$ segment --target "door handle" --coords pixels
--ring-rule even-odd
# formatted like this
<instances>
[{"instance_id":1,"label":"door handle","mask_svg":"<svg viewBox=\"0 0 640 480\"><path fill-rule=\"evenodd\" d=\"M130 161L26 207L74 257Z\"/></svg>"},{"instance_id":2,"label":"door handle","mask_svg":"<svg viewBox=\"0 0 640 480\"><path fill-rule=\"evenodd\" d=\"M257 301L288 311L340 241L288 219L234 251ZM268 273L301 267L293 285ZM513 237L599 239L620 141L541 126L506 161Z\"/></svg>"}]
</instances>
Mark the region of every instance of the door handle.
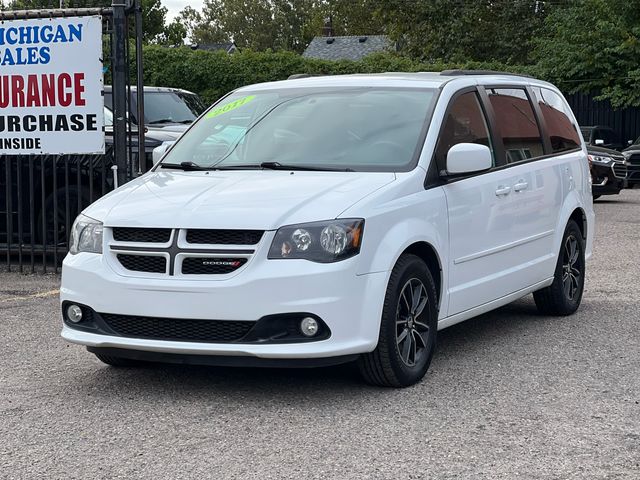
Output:
<instances>
[{"instance_id":1,"label":"door handle","mask_svg":"<svg viewBox=\"0 0 640 480\"><path fill-rule=\"evenodd\" d=\"M502 185L498 187L495 192L496 196L504 196L508 195L511 191L511 187Z\"/></svg>"},{"instance_id":2,"label":"door handle","mask_svg":"<svg viewBox=\"0 0 640 480\"><path fill-rule=\"evenodd\" d=\"M525 181L525 180L521 180L513 186L514 190L514 191L518 192L524 190L528 187L528 182Z\"/></svg>"}]
</instances>

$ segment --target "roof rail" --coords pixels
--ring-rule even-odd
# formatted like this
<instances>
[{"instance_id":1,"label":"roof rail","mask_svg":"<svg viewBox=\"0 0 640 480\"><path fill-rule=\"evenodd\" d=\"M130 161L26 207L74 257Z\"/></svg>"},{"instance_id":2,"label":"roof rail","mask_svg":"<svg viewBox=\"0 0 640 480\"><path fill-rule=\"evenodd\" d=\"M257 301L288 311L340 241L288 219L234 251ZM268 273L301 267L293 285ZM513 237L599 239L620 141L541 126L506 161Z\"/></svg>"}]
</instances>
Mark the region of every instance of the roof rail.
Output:
<instances>
[{"instance_id":1,"label":"roof rail","mask_svg":"<svg viewBox=\"0 0 640 480\"><path fill-rule=\"evenodd\" d=\"M304 73L301 73L297 74L293 74L288 77L287 80L315 77L324 76L328 76L325 74L312 74Z\"/></svg>"},{"instance_id":2,"label":"roof rail","mask_svg":"<svg viewBox=\"0 0 640 480\"><path fill-rule=\"evenodd\" d=\"M526 74L519 74L510 72L487 70L479 70L457 69L451 69L440 72L440 75L445 76L453 76L476 75L502 75L517 76L529 78L535 78L531 76Z\"/></svg>"}]
</instances>

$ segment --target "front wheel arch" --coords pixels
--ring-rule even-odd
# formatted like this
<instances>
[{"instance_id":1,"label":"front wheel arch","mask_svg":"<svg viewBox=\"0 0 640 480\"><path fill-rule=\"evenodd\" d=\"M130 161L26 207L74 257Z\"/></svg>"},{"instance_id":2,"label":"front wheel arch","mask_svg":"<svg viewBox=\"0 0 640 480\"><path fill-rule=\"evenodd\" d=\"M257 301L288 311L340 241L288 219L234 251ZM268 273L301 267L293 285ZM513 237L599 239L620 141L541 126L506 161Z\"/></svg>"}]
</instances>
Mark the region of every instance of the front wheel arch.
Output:
<instances>
[{"instance_id":1,"label":"front wheel arch","mask_svg":"<svg viewBox=\"0 0 640 480\"><path fill-rule=\"evenodd\" d=\"M439 256L434 247L426 241L419 241L410 245L402 252L400 256L407 254L412 254L422 259L426 264L429 269L435 284L438 303L438 312L441 306L440 304L443 296L442 274L443 274L441 261Z\"/></svg>"}]
</instances>

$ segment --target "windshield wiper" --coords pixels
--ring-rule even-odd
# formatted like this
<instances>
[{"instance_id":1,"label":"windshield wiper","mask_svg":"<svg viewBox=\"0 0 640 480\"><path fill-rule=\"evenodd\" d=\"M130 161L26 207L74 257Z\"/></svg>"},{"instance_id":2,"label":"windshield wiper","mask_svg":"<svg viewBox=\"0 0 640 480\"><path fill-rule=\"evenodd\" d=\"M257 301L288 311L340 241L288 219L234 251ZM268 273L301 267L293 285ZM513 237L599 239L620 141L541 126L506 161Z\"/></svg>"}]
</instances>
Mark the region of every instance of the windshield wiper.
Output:
<instances>
[{"instance_id":1,"label":"windshield wiper","mask_svg":"<svg viewBox=\"0 0 640 480\"><path fill-rule=\"evenodd\" d=\"M164 163L160 163L161 168L173 169L177 169L187 171L193 171L212 170L212 168L199 166L200 165L190 161L186 161L179 164Z\"/></svg>"},{"instance_id":2,"label":"windshield wiper","mask_svg":"<svg viewBox=\"0 0 640 480\"><path fill-rule=\"evenodd\" d=\"M348 168L333 168L317 166L294 165L292 164L283 164L276 161L270 162L263 162L259 165L261 169L282 170L312 171L335 171L352 172L355 170Z\"/></svg>"},{"instance_id":3,"label":"windshield wiper","mask_svg":"<svg viewBox=\"0 0 640 480\"><path fill-rule=\"evenodd\" d=\"M175 169L189 171L243 170L260 169L299 171L330 171L353 172L356 170L348 168L332 168L317 166L311 166L284 164L277 162L263 162L259 164L222 165L201 166L191 161L184 161L179 164L165 163L160 163L160 168Z\"/></svg>"},{"instance_id":4,"label":"windshield wiper","mask_svg":"<svg viewBox=\"0 0 640 480\"><path fill-rule=\"evenodd\" d=\"M149 122L150 125L157 124L176 123L173 119L167 118L163 119L156 120Z\"/></svg>"}]
</instances>

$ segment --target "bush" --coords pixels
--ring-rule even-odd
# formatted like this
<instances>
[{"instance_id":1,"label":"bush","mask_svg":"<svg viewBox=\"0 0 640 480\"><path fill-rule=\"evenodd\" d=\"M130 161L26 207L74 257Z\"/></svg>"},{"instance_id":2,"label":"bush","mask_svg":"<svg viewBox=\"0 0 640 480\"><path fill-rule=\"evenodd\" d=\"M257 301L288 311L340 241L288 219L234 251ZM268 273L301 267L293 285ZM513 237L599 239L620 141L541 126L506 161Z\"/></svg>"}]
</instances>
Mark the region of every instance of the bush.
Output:
<instances>
[{"instance_id":1,"label":"bush","mask_svg":"<svg viewBox=\"0 0 640 480\"><path fill-rule=\"evenodd\" d=\"M290 75L299 73L320 74L341 74L395 72L439 71L456 68L509 71L516 73L535 74L532 67L506 65L493 62L489 63L471 62L453 64L437 63L423 63L390 53L375 54L360 61L329 61L305 58L293 52L256 52L245 50L231 55L221 52L193 50L187 47L169 48L158 46L146 46L144 50L144 77L145 85L172 87L185 89L199 94L208 103L212 103L228 92L245 85L287 79Z\"/></svg>"}]
</instances>

